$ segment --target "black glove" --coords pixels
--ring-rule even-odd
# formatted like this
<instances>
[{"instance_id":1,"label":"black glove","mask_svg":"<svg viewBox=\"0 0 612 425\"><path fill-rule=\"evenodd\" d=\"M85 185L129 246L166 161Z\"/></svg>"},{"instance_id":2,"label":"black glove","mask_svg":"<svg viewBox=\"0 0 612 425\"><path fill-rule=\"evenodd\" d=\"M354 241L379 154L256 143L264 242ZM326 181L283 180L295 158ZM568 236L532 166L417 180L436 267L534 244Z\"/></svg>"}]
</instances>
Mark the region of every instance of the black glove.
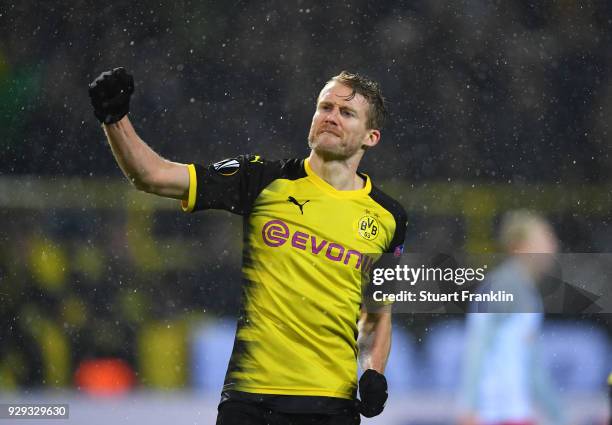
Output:
<instances>
[{"instance_id":1,"label":"black glove","mask_svg":"<svg viewBox=\"0 0 612 425\"><path fill-rule=\"evenodd\" d=\"M89 94L94 110L94 114L101 123L111 124L117 122L129 112L129 105L130 97L134 91L134 83L132 75L128 74L123 66L112 70L101 73L89 86Z\"/></svg>"},{"instance_id":2,"label":"black glove","mask_svg":"<svg viewBox=\"0 0 612 425\"><path fill-rule=\"evenodd\" d=\"M359 402L359 412L365 417L370 418L379 415L383 410L388 397L387 388L387 382L385 376L372 369L367 369L362 375L359 381L359 392L361 400Z\"/></svg>"}]
</instances>

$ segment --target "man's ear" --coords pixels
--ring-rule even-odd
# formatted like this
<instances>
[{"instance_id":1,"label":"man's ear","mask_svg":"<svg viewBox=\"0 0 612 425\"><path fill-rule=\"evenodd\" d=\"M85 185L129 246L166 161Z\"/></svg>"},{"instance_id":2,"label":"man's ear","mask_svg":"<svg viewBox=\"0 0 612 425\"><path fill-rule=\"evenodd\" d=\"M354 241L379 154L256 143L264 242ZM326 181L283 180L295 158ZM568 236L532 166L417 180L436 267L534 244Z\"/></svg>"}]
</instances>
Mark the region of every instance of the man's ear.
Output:
<instances>
[{"instance_id":1,"label":"man's ear","mask_svg":"<svg viewBox=\"0 0 612 425\"><path fill-rule=\"evenodd\" d=\"M377 145L380 139L381 135L380 131L376 129L369 129L368 132L363 144L363 147L368 148L369 148L373 147Z\"/></svg>"}]
</instances>

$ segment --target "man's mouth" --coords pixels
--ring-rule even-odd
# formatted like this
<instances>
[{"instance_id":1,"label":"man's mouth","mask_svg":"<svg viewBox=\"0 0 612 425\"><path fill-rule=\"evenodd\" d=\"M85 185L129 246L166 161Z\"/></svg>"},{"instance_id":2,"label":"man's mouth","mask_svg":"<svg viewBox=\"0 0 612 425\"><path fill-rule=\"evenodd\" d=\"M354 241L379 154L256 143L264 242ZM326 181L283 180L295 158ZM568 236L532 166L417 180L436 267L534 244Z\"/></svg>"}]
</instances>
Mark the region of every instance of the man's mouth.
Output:
<instances>
[{"instance_id":1,"label":"man's mouth","mask_svg":"<svg viewBox=\"0 0 612 425\"><path fill-rule=\"evenodd\" d=\"M339 133L333 130L329 129L323 129L319 131L319 134L325 133L329 133L338 137L341 137Z\"/></svg>"}]
</instances>

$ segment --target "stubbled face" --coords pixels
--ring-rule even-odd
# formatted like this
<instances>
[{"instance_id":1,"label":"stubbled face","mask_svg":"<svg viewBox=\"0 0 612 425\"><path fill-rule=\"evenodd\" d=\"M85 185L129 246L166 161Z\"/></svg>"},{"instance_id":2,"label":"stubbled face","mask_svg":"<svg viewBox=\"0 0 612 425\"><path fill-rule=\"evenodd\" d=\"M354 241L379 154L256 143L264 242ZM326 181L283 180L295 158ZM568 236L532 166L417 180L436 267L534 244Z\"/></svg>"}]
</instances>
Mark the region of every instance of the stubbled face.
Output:
<instances>
[{"instance_id":1,"label":"stubbled face","mask_svg":"<svg viewBox=\"0 0 612 425\"><path fill-rule=\"evenodd\" d=\"M323 88L319 96L308 137L309 147L324 158L340 160L350 158L360 151L363 145L372 145L377 143L379 135L378 130L367 129L366 124L368 119L369 103L362 95L356 94L351 99L352 89L340 83L332 81Z\"/></svg>"}]
</instances>

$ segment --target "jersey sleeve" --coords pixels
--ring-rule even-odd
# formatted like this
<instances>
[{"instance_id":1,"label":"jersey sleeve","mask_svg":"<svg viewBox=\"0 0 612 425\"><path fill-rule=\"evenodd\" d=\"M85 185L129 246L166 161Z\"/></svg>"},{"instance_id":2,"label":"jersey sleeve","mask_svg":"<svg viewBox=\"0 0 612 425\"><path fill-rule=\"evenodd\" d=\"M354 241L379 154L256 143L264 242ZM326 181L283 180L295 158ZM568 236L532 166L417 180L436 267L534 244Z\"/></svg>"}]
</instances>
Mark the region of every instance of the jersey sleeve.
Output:
<instances>
[{"instance_id":1,"label":"jersey sleeve","mask_svg":"<svg viewBox=\"0 0 612 425\"><path fill-rule=\"evenodd\" d=\"M384 249L384 253L392 253L398 258L403 252L403 246L406 234L407 216L406 212L402 205L394 199L389 196L373 185L370 195L371 198L392 215L395 226L393 233L389 242Z\"/></svg>"},{"instance_id":2,"label":"jersey sleeve","mask_svg":"<svg viewBox=\"0 0 612 425\"><path fill-rule=\"evenodd\" d=\"M275 178L280 168L278 162L264 160L258 155L248 154L226 159L207 166L199 164L188 164L190 182L188 200L183 200L181 204L183 211L188 212L210 209L222 209L241 215L248 215L259 193Z\"/></svg>"},{"instance_id":3,"label":"jersey sleeve","mask_svg":"<svg viewBox=\"0 0 612 425\"><path fill-rule=\"evenodd\" d=\"M362 293L363 307L365 307L366 311L377 312L383 307L393 304L393 301L386 300L378 301L374 299L374 292L377 291L388 294L396 293L395 282L386 282L381 286L374 286L372 283L372 276L371 274L374 269L394 269L399 263L402 252L403 253L407 222L407 215L403 207L396 201L376 188L369 195L392 215L394 224L393 233L388 242L384 247L383 255L376 259L371 269L366 271L365 275L362 275L362 284L366 283Z\"/></svg>"},{"instance_id":4,"label":"jersey sleeve","mask_svg":"<svg viewBox=\"0 0 612 425\"><path fill-rule=\"evenodd\" d=\"M392 213L395 219L396 225L393 237L387 249L386 253L393 253L397 258L403 253L404 247L404 243L406 234L407 220L407 216L405 210L399 205Z\"/></svg>"}]
</instances>

